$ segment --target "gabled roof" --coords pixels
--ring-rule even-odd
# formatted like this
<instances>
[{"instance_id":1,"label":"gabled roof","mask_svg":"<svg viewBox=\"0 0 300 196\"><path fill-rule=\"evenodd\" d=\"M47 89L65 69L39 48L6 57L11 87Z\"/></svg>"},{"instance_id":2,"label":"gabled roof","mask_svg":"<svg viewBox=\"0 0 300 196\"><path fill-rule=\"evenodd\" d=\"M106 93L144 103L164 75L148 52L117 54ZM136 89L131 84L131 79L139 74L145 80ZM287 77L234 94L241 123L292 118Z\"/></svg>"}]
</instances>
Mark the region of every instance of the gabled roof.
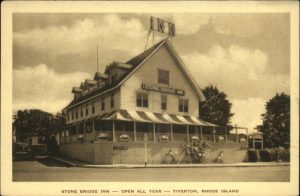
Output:
<instances>
[{"instance_id":1,"label":"gabled roof","mask_svg":"<svg viewBox=\"0 0 300 196\"><path fill-rule=\"evenodd\" d=\"M149 48L152 49L151 52L147 53L143 53L134 58L127 62L128 63L132 62L137 64L135 66L135 69L132 71L127 75L126 76L123 81L120 82L120 85L121 84L127 80L140 66L146 62L146 60L150 58L158 49L164 45L168 49L179 67L186 77L186 78L190 83L196 92L200 100L204 100L206 99L202 92L197 83L190 73L185 65L177 53L172 45L168 39L167 37L166 39L165 39L158 43L156 48Z\"/></svg>"},{"instance_id":2,"label":"gabled roof","mask_svg":"<svg viewBox=\"0 0 300 196\"><path fill-rule=\"evenodd\" d=\"M76 101L75 99L68 104L64 109L68 109L69 108L77 105L83 102L87 101L96 97L104 94L110 91L114 90L118 88L142 65L160 48L164 45L165 45L168 50L169 50L177 64L188 80L194 89L197 93L199 99L204 100L205 100L205 97L201 91L198 85L193 78L187 69L183 62L178 55L168 39L169 38L166 38L156 44L125 63L132 65L132 68L128 70L128 71L116 84L112 85L108 85L103 88L99 89L96 90L84 96L79 97Z\"/></svg>"},{"instance_id":3,"label":"gabled roof","mask_svg":"<svg viewBox=\"0 0 300 196\"><path fill-rule=\"evenodd\" d=\"M163 45L167 40L168 39L164 39L148 49L135 57L126 62L128 64L130 64L134 66L135 67L139 66L145 59L151 56L153 52Z\"/></svg>"}]
</instances>

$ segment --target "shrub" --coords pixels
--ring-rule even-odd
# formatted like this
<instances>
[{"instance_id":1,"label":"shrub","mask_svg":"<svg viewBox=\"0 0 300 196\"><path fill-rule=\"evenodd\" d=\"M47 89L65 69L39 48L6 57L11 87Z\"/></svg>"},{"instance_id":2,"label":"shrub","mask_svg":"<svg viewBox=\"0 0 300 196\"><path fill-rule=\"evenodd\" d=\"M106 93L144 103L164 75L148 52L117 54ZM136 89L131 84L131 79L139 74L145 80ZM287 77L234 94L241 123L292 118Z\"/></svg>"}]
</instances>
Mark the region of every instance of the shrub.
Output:
<instances>
[{"instance_id":1,"label":"shrub","mask_svg":"<svg viewBox=\"0 0 300 196\"><path fill-rule=\"evenodd\" d=\"M248 150L248 161L251 162L258 162L260 160L259 151L257 150Z\"/></svg>"},{"instance_id":2,"label":"shrub","mask_svg":"<svg viewBox=\"0 0 300 196\"><path fill-rule=\"evenodd\" d=\"M280 147L278 151L279 157L279 159L283 161L290 161L290 149L280 149Z\"/></svg>"},{"instance_id":3,"label":"shrub","mask_svg":"<svg viewBox=\"0 0 300 196\"><path fill-rule=\"evenodd\" d=\"M265 150L261 150L259 151L260 157L260 161L265 162L277 161L278 155L276 150L264 149Z\"/></svg>"},{"instance_id":4,"label":"shrub","mask_svg":"<svg viewBox=\"0 0 300 196\"><path fill-rule=\"evenodd\" d=\"M290 151L289 149L279 148L275 148L271 149L265 149L260 151L260 155L261 161L267 162L274 161L289 161L290 159Z\"/></svg>"}]
</instances>

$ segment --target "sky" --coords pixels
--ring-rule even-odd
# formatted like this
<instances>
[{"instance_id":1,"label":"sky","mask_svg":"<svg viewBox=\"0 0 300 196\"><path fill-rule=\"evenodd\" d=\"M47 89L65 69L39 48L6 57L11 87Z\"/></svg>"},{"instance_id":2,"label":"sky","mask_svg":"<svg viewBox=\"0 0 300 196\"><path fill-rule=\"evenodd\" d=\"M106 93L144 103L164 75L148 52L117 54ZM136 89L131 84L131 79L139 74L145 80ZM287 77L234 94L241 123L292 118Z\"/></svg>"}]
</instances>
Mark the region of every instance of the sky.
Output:
<instances>
[{"instance_id":1,"label":"sky","mask_svg":"<svg viewBox=\"0 0 300 196\"><path fill-rule=\"evenodd\" d=\"M176 35L172 43L175 49L198 83L201 88L210 85L217 86L219 90L226 93L232 105L233 118L230 123L246 127L252 130L261 122L261 114L265 112L265 103L277 93L290 93L290 14L282 13L234 13L203 14L197 13L187 14L157 13L153 14L125 13L120 14L112 13L103 14L87 13L54 13L14 13L13 18L13 111L29 108L37 108L53 113L59 112L74 98L71 92L72 86L79 86L80 82L87 78L92 78L97 68L97 45L99 45L99 72L103 71L106 66L113 61L124 62L142 52L145 48L149 27L150 16L156 16L173 22L176 26ZM154 38L154 44L165 37L156 32ZM153 42L152 37L148 41L147 47L151 46Z\"/></svg>"}]
</instances>

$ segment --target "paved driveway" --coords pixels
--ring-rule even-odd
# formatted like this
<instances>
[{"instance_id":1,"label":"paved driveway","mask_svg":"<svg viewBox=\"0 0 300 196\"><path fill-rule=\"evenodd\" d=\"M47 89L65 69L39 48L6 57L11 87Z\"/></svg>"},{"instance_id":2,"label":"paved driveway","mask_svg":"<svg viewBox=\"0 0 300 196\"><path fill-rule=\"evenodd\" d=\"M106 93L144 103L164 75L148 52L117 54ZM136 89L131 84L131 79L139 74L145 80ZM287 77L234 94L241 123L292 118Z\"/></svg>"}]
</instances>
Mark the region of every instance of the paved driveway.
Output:
<instances>
[{"instance_id":1,"label":"paved driveway","mask_svg":"<svg viewBox=\"0 0 300 196\"><path fill-rule=\"evenodd\" d=\"M81 181L101 181L106 182L121 181L126 182L141 181L139 182L151 181L155 182L160 181L173 182L180 181L203 182L273 182L289 181L290 177L290 166L277 166L255 167L232 167L210 168L133 168L129 169L117 168L90 168L68 167L65 165L50 159L45 159L38 161L13 161L13 180L16 181Z\"/></svg>"}]
</instances>

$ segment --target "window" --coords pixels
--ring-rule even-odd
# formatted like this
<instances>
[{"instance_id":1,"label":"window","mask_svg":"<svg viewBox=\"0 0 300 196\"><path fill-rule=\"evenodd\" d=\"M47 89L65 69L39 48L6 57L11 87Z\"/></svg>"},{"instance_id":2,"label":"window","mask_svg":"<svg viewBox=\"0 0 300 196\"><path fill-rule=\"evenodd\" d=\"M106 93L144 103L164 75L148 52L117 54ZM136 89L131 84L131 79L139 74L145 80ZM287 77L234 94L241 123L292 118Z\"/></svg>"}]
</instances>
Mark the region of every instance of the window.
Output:
<instances>
[{"instance_id":1,"label":"window","mask_svg":"<svg viewBox=\"0 0 300 196\"><path fill-rule=\"evenodd\" d=\"M89 112L88 109L88 105L86 105L86 116L87 116Z\"/></svg>"},{"instance_id":2,"label":"window","mask_svg":"<svg viewBox=\"0 0 300 196\"><path fill-rule=\"evenodd\" d=\"M138 107L148 107L148 95L149 94L145 93L138 92L137 95L136 103Z\"/></svg>"},{"instance_id":3,"label":"window","mask_svg":"<svg viewBox=\"0 0 300 196\"><path fill-rule=\"evenodd\" d=\"M158 83L165 84L169 85L169 71L164 70L160 69L158 69Z\"/></svg>"},{"instance_id":4,"label":"window","mask_svg":"<svg viewBox=\"0 0 300 196\"><path fill-rule=\"evenodd\" d=\"M111 108L114 108L114 94L112 94L111 97Z\"/></svg>"},{"instance_id":5,"label":"window","mask_svg":"<svg viewBox=\"0 0 300 196\"><path fill-rule=\"evenodd\" d=\"M167 96L163 95L161 97L161 109L163 110L167 110Z\"/></svg>"},{"instance_id":6,"label":"window","mask_svg":"<svg viewBox=\"0 0 300 196\"><path fill-rule=\"evenodd\" d=\"M105 98L103 97L101 101L101 108L103 112L105 109Z\"/></svg>"},{"instance_id":7,"label":"window","mask_svg":"<svg viewBox=\"0 0 300 196\"><path fill-rule=\"evenodd\" d=\"M71 118L73 121L74 116L73 112L72 111Z\"/></svg>"},{"instance_id":8,"label":"window","mask_svg":"<svg viewBox=\"0 0 300 196\"><path fill-rule=\"evenodd\" d=\"M38 137L38 144L42 144L43 142L43 138L42 137Z\"/></svg>"},{"instance_id":9,"label":"window","mask_svg":"<svg viewBox=\"0 0 300 196\"><path fill-rule=\"evenodd\" d=\"M83 116L83 109L81 107L81 111L80 114L82 118Z\"/></svg>"},{"instance_id":10,"label":"window","mask_svg":"<svg viewBox=\"0 0 300 196\"><path fill-rule=\"evenodd\" d=\"M92 107L92 113L95 113L95 106L93 102Z\"/></svg>"},{"instance_id":11,"label":"window","mask_svg":"<svg viewBox=\"0 0 300 196\"><path fill-rule=\"evenodd\" d=\"M188 112L188 99L179 99L179 112Z\"/></svg>"},{"instance_id":12,"label":"window","mask_svg":"<svg viewBox=\"0 0 300 196\"><path fill-rule=\"evenodd\" d=\"M67 117L67 121L71 120L70 119L70 115L68 113Z\"/></svg>"},{"instance_id":13,"label":"window","mask_svg":"<svg viewBox=\"0 0 300 196\"><path fill-rule=\"evenodd\" d=\"M76 119L78 119L78 112L76 110Z\"/></svg>"}]
</instances>

